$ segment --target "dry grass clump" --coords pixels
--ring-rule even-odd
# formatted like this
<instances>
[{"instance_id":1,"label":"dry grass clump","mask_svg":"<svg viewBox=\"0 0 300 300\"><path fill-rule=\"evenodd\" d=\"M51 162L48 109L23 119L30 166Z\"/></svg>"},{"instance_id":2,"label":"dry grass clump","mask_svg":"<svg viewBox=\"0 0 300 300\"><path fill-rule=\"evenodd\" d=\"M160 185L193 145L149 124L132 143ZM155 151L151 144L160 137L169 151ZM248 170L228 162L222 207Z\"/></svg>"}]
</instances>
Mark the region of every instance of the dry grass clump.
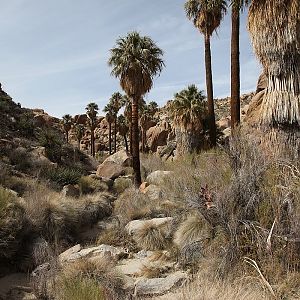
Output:
<instances>
[{"instance_id":1,"label":"dry grass clump","mask_svg":"<svg viewBox=\"0 0 300 300\"><path fill-rule=\"evenodd\" d=\"M211 278L205 274L200 273L196 276L195 280L186 286L181 290L179 294L174 295L170 298L166 297L165 299L174 300L216 300L214 299L227 300L239 299L248 300L272 300L275 298L272 296L260 286L259 282L251 280L245 278L241 280L231 280L221 281Z\"/></svg>"},{"instance_id":2,"label":"dry grass clump","mask_svg":"<svg viewBox=\"0 0 300 300\"><path fill-rule=\"evenodd\" d=\"M112 209L110 202L112 200L108 194L96 194L80 198L75 201L71 198L63 198L60 194L50 190L46 187L41 185L36 190L25 195L25 201L26 213L38 232L49 242L54 243L61 241L72 242L77 236L78 231L85 226L90 226L105 217L110 216Z\"/></svg>"},{"instance_id":3,"label":"dry grass clump","mask_svg":"<svg viewBox=\"0 0 300 300\"><path fill-rule=\"evenodd\" d=\"M104 183L97 179L88 176L84 176L80 178L78 184L80 191L81 194L88 194L96 192L106 192L108 191L108 187L107 184Z\"/></svg>"},{"instance_id":4,"label":"dry grass clump","mask_svg":"<svg viewBox=\"0 0 300 300\"><path fill-rule=\"evenodd\" d=\"M127 232L125 229L126 228L119 223L111 226L110 226L100 233L96 243L99 245L103 244L110 245L117 247L119 246L127 249L132 252L136 251L138 249L137 248L136 244L132 238Z\"/></svg>"},{"instance_id":5,"label":"dry grass clump","mask_svg":"<svg viewBox=\"0 0 300 300\"><path fill-rule=\"evenodd\" d=\"M139 191L139 190L132 187L128 189L118 197L118 198L114 203L114 213L120 217L121 221L124 221L125 224L132 220L138 219L149 218L154 218L157 214L157 210L156 208L159 204L159 200L155 201L151 201L147 196Z\"/></svg>"},{"instance_id":6,"label":"dry grass clump","mask_svg":"<svg viewBox=\"0 0 300 300\"><path fill-rule=\"evenodd\" d=\"M188 218L180 224L174 235L174 239L173 240L174 244L181 248L188 244L189 244L195 241L203 240L209 237L208 226L206 221L198 214L194 215L192 215L188 216Z\"/></svg>"},{"instance_id":7,"label":"dry grass clump","mask_svg":"<svg viewBox=\"0 0 300 300\"><path fill-rule=\"evenodd\" d=\"M135 236L135 240L137 244L141 249L154 251L155 250L161 250L166 249L169 243L168 242L166 238L166 234L165 230L162 225L158 227L158 226L151 222L149 222L144 224L142 228L138 230Z\"/></svg>"},{"instance_id":8,"label":"dry grass clump","mask_svg":"<svg viewBox=\"0 0 300 300\"><path fill-rule=\"evenodd\" d=\"M141 153L142 173L143 180L145 180L148 175L153 172L159 170L168 170L169 168L169 162L164 161L158 156L154 154L149 154Z\"/></svg>"},{"instance_id":9,"label":"dry grass clump","mask_svg":"<svg viewBox=\"0 0 300 300\"><path fill-rule=\"evenodd\" d=\"M143 267L139 273L138 276L144 277L149 279L154 278L160 278L164 276L169 270L170 272L170 267L166 266L160 266L156 264L154 265L147 265L143 266Z\"/></svg>"},{"instance_id":10,"label":"dry grass clump","mask_svg":"<svg viewBox=\"0 0 300 300\"><path fill-rule=\"evenodd\" d=\"M80 260L66 266L62 271L55 285L55 299L71 299L66 296L75 295L74 299L94 299L127 299L127 295L124 284L124 280L114 269L115 263L110 259L104 258L100 258L92 261L90 260ZM76 292L82 297L80 298L76 295Z\"/></svg>"}]
</instances>

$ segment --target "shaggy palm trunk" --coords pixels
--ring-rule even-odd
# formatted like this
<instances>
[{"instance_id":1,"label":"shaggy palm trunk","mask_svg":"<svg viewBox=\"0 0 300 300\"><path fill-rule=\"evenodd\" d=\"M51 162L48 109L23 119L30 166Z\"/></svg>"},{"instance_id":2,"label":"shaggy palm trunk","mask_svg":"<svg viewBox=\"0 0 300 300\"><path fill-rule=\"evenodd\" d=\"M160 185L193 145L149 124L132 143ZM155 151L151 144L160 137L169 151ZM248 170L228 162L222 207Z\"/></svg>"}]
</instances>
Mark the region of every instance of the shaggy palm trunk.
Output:
<instances>
[{"instance_id":1,"label":"shaggy palm trunk","mask_svg":"<svg viewBox=\"0 0 300 300\"><path fill-rule=\"evenodd\" d=\"M69 143L69 133L70 132L66 131L66 142Z\"/></svg>"},{"instance_id":2,"label":"shaggy palm trunk","mask_svg":"<svg viewBox=\"0 0 300 300\"><path fill-rule=\"evenodd\" d=\"M177 146L176 150L178 155L181 156L195 152L197 152L201 149L201 145L203 142L203 138L197 130L193 129L188 130L180 127L175 129L176 138Z\"/></svg>"},{"instance_id":3,"label":"shaggy palm trunk","mask_svg":"<svg viewBox=\"0 0 300 300\"><path fill-rule=\"evenodd\" d=\"M210 37L207 33L205 36L205 58L206 78L207 98L208 110L209 126L209 130L210 142L212 147L216 146L216 130L215 115L214 110L213 89L212 75L211 58Z\"/></svg>"},{"instance_id":4,"label":"shaggy palm trunk","mask_svg":"<svg viewBox=\"0 0 300 300\"><path fill-rule=\"evenodd\" d=\"M234 129L240 122L240 60L239 56L240 56L239 50L240 18L239 9L232 7L232 22L231 45L231 128Z\"/></svg>"},{"instance_id":5,"label":"shaggy palm trunk","mask_svg":"<svg viewBox=\"0 0 300 300\"><path fill-rule=\"evenodd\" d=\"M144 154L145 151L146 137L146 131L144 126L141 126L142 141L142 149L141 149Z\"/></svg>"},{"instance_id":6,"label":"shaggy palm trunk","mask_svg":"<svg viewBox=\"0 0 300 300\"><path fill-rule=\"evenodd\" d=\"M109 155L113 154L112 153L112 129L111 122L109 122Z\"/></svg>"},{"instance_id":7,"label":"shaggy palm trunk","mask_svg":"<svg viewBox=\"0 0 300 300\"><path fill-rule=\"evenodd\" d=\"M115 116L114 125L114 153L118 152L117 151L117 137L116 139L117 135L117 119Z\"/></svg>"},{"instance_id":8,"label":"shaggy palm trunk","mask_svg":"<svg viewBox=\"0 0 300 300\"><path fill-rule=\"evenodd\" d=\"M81 140L76 141L78 142L78 148L80 151L81 145Z\"/></svg>"},{"instance_id":9,"label":"shaggy palm trunk","mask_svg":"<svg viewBox=\"0 0 300 300\"><path fill-rule=\"evenodd\" d=\"M94 129L92 129L91 132L91 154L94 158L95 156L95 142L94 133Z\"/></svg>"},{"instance_id":10,"label":"shaggy palm trunk","mask_svg":"<svg viewBox=\"0 0 300 300\"><path fill-rule=\"evenodd\" d=\"M259 124L264 133L262 138L263 144L268 144L272 152L278 151L285 156L289 153L295 152L295 156L299 156L300 134L300 4L299 0L259 0L253 0L249 9L248 26L254 50L261 63L268 78L268 86L262 100L259 119Z\"/></svg>"},{"instance_id":11,"label":"shaggy palm trunk","mask_svg":"<svg viewBox=\"0 0 300 300\"><path fill-rule=\"evenodd\" d=\"M140 161L139 146L139 129L138 122L139 118L138 109L139 97L135 96L134 94L132 101L132 118L131 122L132 140L132 157L133 161L134 177L134 182L137 187L139 187L141 183Z\"/></svg>"},{"instance_id":12,"label":"shaggy palm trunk","mask_svg":"<svg viewBox=\"0 0 300 300\"><path fill-rule=\"evenodd\" d=\"M300 123L300 4L299 0L280 1L276 0L266 0L262 1L254 0L251 4L249 11L249 15L248 26L254 50L261 62L268 77L268 86L262 102L260 120L261 124L268 127L288 126L299 127Z\"/></svg>"},{"instance_id":13,"label":"shaggy palm trunk","mask_svg":"<svg viewBox=\"0 0 300 300\"><path fill-rule=\"evenodd\" d=\"M126 134L122 137L124 137L124 140L126 152L128 152L129 151L128 146L128 144Z\"/></svg>"}]
</instances>

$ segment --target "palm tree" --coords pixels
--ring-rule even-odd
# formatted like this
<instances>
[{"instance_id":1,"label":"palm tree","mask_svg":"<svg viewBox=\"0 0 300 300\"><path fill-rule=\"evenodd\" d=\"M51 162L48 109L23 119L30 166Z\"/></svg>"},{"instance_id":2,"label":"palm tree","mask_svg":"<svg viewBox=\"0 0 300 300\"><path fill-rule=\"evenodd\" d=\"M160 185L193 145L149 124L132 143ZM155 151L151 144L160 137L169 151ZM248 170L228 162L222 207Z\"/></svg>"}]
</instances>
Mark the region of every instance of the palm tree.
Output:
<instances>
[{"instance_id":1,"label":"palm tree","mask_svg":"<svg viewBox=\"0 0 300 300\"><path fill-rule=\"evenodd\" d=\"M62 125L64 130L66 134L66 141L68 144L69 140L69 131L71 130L73 122L72 117L70 114L67 114L62 117Z\"/></svg>"},{"instance_id":2,"label":"palm tree","mask_svg":"<svg viewBox=\"0 0 300 300\"><path fill-rule=\"evenodd\" d=\"M232 29L231 30L231 126L233 130L240 122L240 44L240 11L248 4L250 0L230 0L231 10L232 11L231 16L231 25Z\"/></svg>"},{"instance_id":3,"label":"palm tree","mask_svg":"<svg viewBox=\"0 0 300 300\"><path fill-rule=\"evenodd\" d=\"M219 26L224 15L226 11L226 0L187 0L185 4L185 11L187 16L193 23L196 28L204 35L205 47L205 57L206 79L208 110L209 129L211 146L216 146L216 129L214 108L213 91L212 73L211 60L211 54L210 39L213 33Z\"/></svg>"},{"instance_id":4,"label":"palm tree","mask_svg":"<svg viewBox=\"0 0 300 300\"><path fill-rule=\"evenodd\" d=\"M123 135L125 146L126 151L128 152L129 148L128 150L127 134L129 130L129 128L126 121L126 117L124 115L120 115L119 117L118 115L118 119L119 133L122 137Z\"/></svg>"},{"instance_id":5,"label":"palm tree","mask_svg":"<svg viewBox=\"0 0 300 300\"><path fill-rule=\"evenodd\" d=\"M109 103L104 107L103 112L106 112L106 119L109 125L109 153L111 156L112 152L112 141L111 143L112 137L112 124L114 121L113 109L112 108L111 103Z\"/></svg>"},{"instance_id":6,"label":"palm tree","mask_svg":"<svg viewBox=\"0 0 300 300\"><path fill-rule=\"evenodd\" d=\"M140 160L139 155L139 144L138 111L139 101L143 95L150 91L153 85L153 81L154 77L160 74L164 65L162 58L163 53L149 37L140 36L140 34L136 32L131 32L126 37L118 39L115 47L111 51L111 56L109 60L109 64L112 68L112 75L120 79L120 85L127 95L131 98L132 102L132 147L133 167L135 174L135 184L138 185L141 183Z\"/></svg>"},{"instance_id":7,"label":"palm tree","mask_svg":"<svg viewBox=\"0 0 300 300\"><path fill-rule=\"evenodd\" d=\"M76 137L78 144L78 149L80 150L81 141L85 133L85 129L84 125L80 124L75 124L74 128Z\"/></svg>"},{"instance_id":8,"label":"palm tree","mask_svg":"<svg viewBox=\"0 0 300 300\"><path fill-rule=\"evenodd\" d=\"M86 112L88 119L88 124L90 128L91 132L91 154L94 158L95 154L95 140L94 133L97 123L97 116L99 108L97 104L92 102L93 103L89 103L86 108Z\"/></svg>"},{"instance_id":9,"label":"palm tree","mask_svg":"<svg viewBox=\"0 0 300 300\"><path fill-rule=\"evenodd\" d=\"M124 116L126 120L126 122L129 126L129 130L130 134L129 134L130 152L132 156L132 103L130 99L126 94L123 98Z\"/></svg>"},{"instance_id":10,"label":"palm tree","mask_svg":"<svg viewBox=\"0 0 300 300\"><path fill-rule=\"evenodd\" d=\"M117 92L113 94L110 100L110 104L111 103L114 120L114 153L116 153L117 149L117 143L116 139L117 133L117 119L118 113L121 108L123 105L123 96L121 93Z\"/></svg>"},{"instance_id":11,"label":"palm tree","mask_svg":"<svg viewBox=\"0 0 300 300\"><path fill-rule=\"evenodd\" d=\"M199 150L204 139L201 135L203 131L204 121L207 114L207 103L204 96L203 91L199 91L195 85L189 85L187 88L176 94L174 100L170 104L170 115L173 120L175 128L177 140L177 151L179 155L190 153L196 150Z\"/></svg>"},{"instance_id":12,"label":"palm tree","mask_svg":"<svg viewBox=\"0 0 300 300\"><path fill-rule=\"evenodd\" d=\"M260 121L262 125L273 128L292 129L292 135L295 128L299 133L300 117L300 36L299 32L300 24L300 4L299 0L252 0L249 10L248 27L255 52L263 66L265 74L268 76L268 86L262 100L261 109Z\"/></svg>"}]
</instances>

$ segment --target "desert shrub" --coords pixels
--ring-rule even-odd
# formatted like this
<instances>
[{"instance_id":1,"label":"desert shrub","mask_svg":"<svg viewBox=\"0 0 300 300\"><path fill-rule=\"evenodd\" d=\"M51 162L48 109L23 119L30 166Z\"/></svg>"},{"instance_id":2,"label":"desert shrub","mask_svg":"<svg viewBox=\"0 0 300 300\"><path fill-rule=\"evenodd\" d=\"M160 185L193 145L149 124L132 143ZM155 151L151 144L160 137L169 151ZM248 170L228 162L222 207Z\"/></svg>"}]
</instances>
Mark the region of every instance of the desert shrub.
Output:
<instances>
[{"instance_id":1,"label":"desert shrub","mask_svg":"<svg viewBox=\"0 0 300 300\"><path fill-rule=\"evenodd\" d=\"M79 179L78 183L81 195L82 194L87 194L91 193L104 191L108 191L108 185L103 182L100 181L102 180L96 179L88 176L84 176Z\"/></svg>"},{"instance_id":2,"label":"desert shrub","mask_svg":"<svg viewBox=\"0 0 300 300\"><path fill-rule=\"evenodd\" d=\"M146 265L142 267L141 270L138 275L142 277L149 278L159 278L165 276L163 275L169 271L170 271L170 267L166 266L152 265Z\"/></svg>"},{"instance_id":3,"label":"desert shrub","mask_svg":"<svg viewBox=\"0 0 300 300\"><path fill-rule=\"evenodd\" d=\"M137 244L141 249L148 250L162 250L168 247L168 242L165 236L166 234L163 227L162 226L158 226L150 222L149 223L145 223L142 228L138 230L135 236L135 240Z\"/></svg>"},{"instance_id":4,"label":"desert shrub","mask_svg":"<svg viewBox=\"0 0 300 300\"><path fill-rule=\"evenodd\" d=\"M30 226L26 218L25 211L22 202L10 191L0 187L0 258L5 258L10 259L15 255L22 245L23 240L27 234L30 230Z\"/></svg>"},{"instance_id":5,"label":"desert shrub","mask_svg":"<svg viewBox=\"0 0 300 300\"><path fill-rule=\"evenodd\" d=\"M51 161L56 162L61 162L62 150L63 142L61 136L55 131L51 129L42 129L38 134L38 140L39 144L43 147L45 147L46 153L46 155Z\"/></svg>"},{"instance_id":6,"label":"desert shrub","mask_svg":"<svg viewBox=\"0 0 300 300\"><path fill-rule=\"evenodd\" d=\"M42 168L40 175L42 177L55 183L60 187L62 187L69 184L77 184L82 174L82 170L80 169L70 167L66 167L58 166L59 167L46 168Z\"/></svg>"},{"instance_id":7,"label":"desert shrub","mask_svg":"<svg viewBox=\"0 0 300 300\"><path fill-rule=\"evenodd\" d=\"M24 148L18 148L14 150L12 150L9 154L9 158L12 165L14 165L17 170L23 171L27 171L31 167L30 156L26 149Z\"/></svg>"},{"instance_id":8,"label":"desert shrub","mask_svg":"<svg viewBox=\"0 0 300 300\"><path fill-rule=\"evenodd\" d=\"M35 126L34 122L33 113L29 112L26 112L21 115L17 123L17 128L23 136L28 137L34 137L35 131Z\"/></svg>"},{"instance_id":9,"label":"desert shrub","mask_svg":"<svg viewBox=\"0 0 300 300\"><path fill-rule=\"evenodd\" d=\"M133 182L131 178L125 177L120 177L114 180L113 188L116 193L120 194L124 192L127 189L133 186Z\"/></svg>"},{"instance_id":10,"label":"desert shrub","mask_svg":"<svg viewBox=\"0 0 300 300\"><path fill-rule=\"evenodd\" d=\"M147 154L141 153L141 162L142 168L141 166L142 176L143 180L145 180L148 175L153 172L159 170L168 170L169 168L169 162L166 162L162 160L159 156L152 154Z\"/></svg>"}]
</instances>

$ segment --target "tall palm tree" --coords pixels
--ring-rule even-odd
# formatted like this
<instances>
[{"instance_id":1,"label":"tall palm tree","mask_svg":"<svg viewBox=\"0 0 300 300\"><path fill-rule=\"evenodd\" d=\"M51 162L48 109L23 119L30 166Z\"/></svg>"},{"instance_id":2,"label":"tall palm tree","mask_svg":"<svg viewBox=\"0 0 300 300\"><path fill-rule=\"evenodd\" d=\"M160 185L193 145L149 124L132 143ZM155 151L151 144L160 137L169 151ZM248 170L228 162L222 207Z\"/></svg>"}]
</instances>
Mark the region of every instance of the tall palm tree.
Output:
<instances>
[{"instance_id":1,"label":"tall palm tree","mask_svg":"<svg viewBox=\"0 0 300 300\"><path fill-rule=\"evenodd\" d=\"M73 123L72 116L69 114L67 114L62 117L62 125L64 130L66 134L66 141L68 144L69 140L69 131L71 130Z\"/></svg>"},{"instance_id":2,"label":"tall palm tree","mask_svg":"<svg viewBox=\"0 0 300 300\"><path fill-rule=\"evenodd\" d=\"M203 91L198 90L198 88L194 85L189 85L187 88L176 94L174 99L170 105L170 115L173 120L175 128L176 133L177 145L177 150L179 155L190 153L196 150L199 150L201 146L201 142L204 142L204 138L200 136L203 134L204 121L207 115L207 103L204 96Z\"/></svg>"},{"instance_id":3,"label":"tall palm tree","mask_svg":"<svg viewBox=\"0 0 300 300\"><path fill-rule=\"evenodd\" d=\"M128 123L127 125L126 117L124 115L120 115L119 117L118 115L118 119L119 133L122 137L123 135L125 146L126 151L128 152L129 149L128 148L127 134L129 130Z\"/></svg>"},{"instance_id":4,"label":"tall palm tree","mask_svg":"<svg viewBox=\"0 0 300 300\"><path fill-rule=\"evenodd\" d=\"M83 124L75 124L74 127L76 137L78 144L78 149L80 150L81 141L85 133L85 128Z\"/></svg>"},{"instance_id":5,"label":"tall palm tree","mask_svg":"<svg viewBox=\"0 0 300 300\"><path fill-rule=\"evenodd\" d=\"M120 85L125 92L132 100L132 147L133 167L135 174L135 184L138 185L141 183L140 160L139 153L139 144L138 111L139 101L143 95L150 91L153 85L153 81L154 77L160 74L164 65L162 58L163 52L148 36L144 37L136 32L131 32L126 37L118 39L115 47L111 51L111 56L109 60L109 64L112 68L112 75L120 79Z\"/></svg>"},{"instance_id":6,"label":"tall palm tree","mask_svg":"<svg viewBox=\"0 0 300 300\"><path fill-rule=\"evenodd\" d=\"M205 57L206 79L207 96L208 106L208 115L209 127L210 141L212 146L216 146L216 128L214 108L212 75L211 56L210 38L214 32L219 26L224 15L226 11L226 0L187 0L185 4L185 11L187 16L193 23L196 28L204 35L205 49Z\"/></svg>"},{"instance_id":7,"label":"tall palm tree","mask_svg":"<svg viewBox=\"0 0 300 300\"><path fill-rule=\"evenodd\" d=\"M112 124L114 121L113 109L112 108L111 103L109 103L104 107L103 112L106 112L106 116L105 117L108 123L109 127L109 153L111 156L112 152Z\"/></svg>"},{"instance_id":8,"label":"tall palm tree","mask_svg":"<svg viewBox=\"0 0 300 300\"><path fill-rule=\"evenodd\" d=\"M130 147L129 149L132 156L132 135L133 137L132 130L132 103L130 99L127 95L124 95L123 99L124 115L125 119L126 117L126 123L128 124L129 128L129 141Z\"/></svg>"},{"instance_id":9,"label":"tall palm tree","mask_svg":"<svg viewBox=\"0 0 300 300\"><path fill-rule=\"evenodd\" d=\"M262 125L273 128L281 127L282 129L295 128L299 131L300 119L300 22L300 4L299 0L252 0L249 10L248 27L255 53L262 64L265 72L268 77L268 86L262 100L260 120Z\"/></svg>"},{"instance_id":10,"label":"tall palm tree","mask_svg":"<svg viewBox=\"0 0 300 300\"><path fill-rule=\"evenodd\" d=\"M117 138L116 140L117 132L117 119L119 111L123 105L123 96L121 93L117 92L113 94L110 100L110 104L111 103L114 120L114 153L116 153L117 149Z\"/></svg>"},{"instance_id":11,"label":"tall palm tree","mask_svg":"<svg viewBox=\"0 0 300 300\"><path fill-rule=\"evenodd\" d=\"M231 126L233 130L240 122L240 11L248 4L250 0L230 0L231 10L231 71Z\"/></svg>"},{"instance_id":12,"label":"tall palm tree","mask_svg":"<svg viewBox=\"0 0 300 300\"><path fill-rule=\"evenodd\" d=\"M95 154L95 138L94 133L97 123L97 116L99 108L97 104L92 102L86 106L86 112L88 119L88 124L90 128L91 132L91 154L94 158Z\"/></svg>"}]
</instances>

